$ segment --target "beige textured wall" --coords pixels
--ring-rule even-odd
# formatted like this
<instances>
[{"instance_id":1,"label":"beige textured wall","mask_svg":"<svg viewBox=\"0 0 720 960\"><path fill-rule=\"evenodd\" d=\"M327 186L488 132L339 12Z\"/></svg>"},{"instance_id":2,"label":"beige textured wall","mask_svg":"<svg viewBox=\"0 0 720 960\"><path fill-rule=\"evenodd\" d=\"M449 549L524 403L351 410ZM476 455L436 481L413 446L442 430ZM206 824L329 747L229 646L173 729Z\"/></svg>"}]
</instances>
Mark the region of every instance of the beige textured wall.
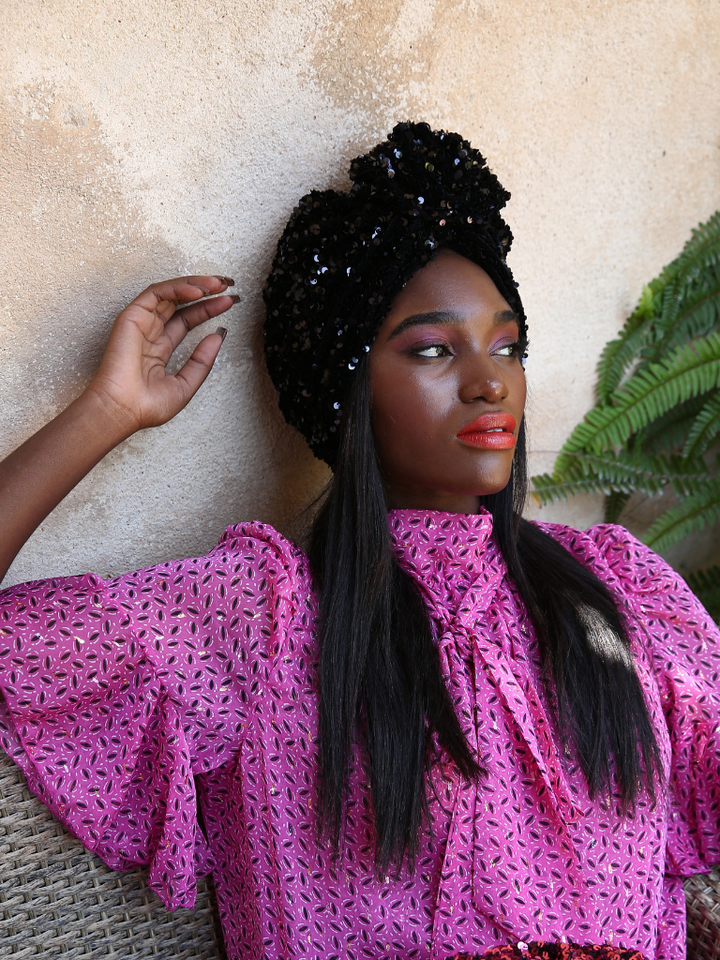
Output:
<instances>
[{"instance_id":1,"label":"beige textured wall","mask_svg":"<svg viewBox=\"0 0 720 960\"><path fill-rule=\"evenodd\" d=\"M310 188L341 184L349 158L383 137L397 119L418 118L461 132L480 148L514 196L507 212L517 238L511 258L531 320L530 417L534 471L547 469L571 426L590 404L598 351L632 308L644 283L678 252L693 225L720 205L720 3L716 0L207 0L4 0L0 12L0 193L2 244L0 319L0 454L13 448L79 392L91 374L116 311L149 282L166 276L203 271L234 274L243 300L230 316L229 335L209 384L176 422L131 439L100 465L39 530L13 566L7 581L88 569L104 574L208 549L229 522L256 516L287 529L293 515L327 475L297 436L282 423L261 359L261 287L278 234L296 199ZM585 526L599 517L599 502L592 498L542 512L546 516Z\"/></svg>"}]
</instances>

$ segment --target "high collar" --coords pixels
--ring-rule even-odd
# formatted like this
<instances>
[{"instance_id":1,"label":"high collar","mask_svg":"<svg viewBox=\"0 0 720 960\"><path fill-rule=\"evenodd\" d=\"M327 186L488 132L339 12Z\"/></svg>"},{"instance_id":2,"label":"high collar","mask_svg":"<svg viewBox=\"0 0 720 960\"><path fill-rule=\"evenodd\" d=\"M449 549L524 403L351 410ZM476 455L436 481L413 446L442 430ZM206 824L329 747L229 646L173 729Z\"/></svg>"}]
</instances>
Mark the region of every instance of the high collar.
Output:
<instances>
[{"instance_id":1,"label":"high collar","mask_svg":"<svg viewBox=\"0 0 720 960\"><path fill-rule=\"evenodd\" d=\"M433 596L454 606L473 583L487 570L488 564L493 566L502 562L500 553L492 538L493 523L492 515L482 506L478 514L452 513L432 510L396 509L389 511L388 520L394 551L402 567L414 575Z\"/></svg>"},{"instance_id":2,"label":"high collar","mask_svg":"<svg viewBox=\"0 0 720 960\"><path fill-rule=\"evenodd\" d=\"M546 832L554 860L563 863L568 885L581 917L593 919L596 910L583 867L567 826L583 816L567 782L556 740L527 660L528 634L505 581L507 570L492 533L492 516L486 511L473 515L411 510L391 511L388 519L395 551L401 565L413 575L427 600L435 622L439 665L467 742L480 760L503 772L503 746L497 742L498 705L503 705L506 717L512 716L513 735L527 746L527 764L534 762L542 793L553 800L549 805L555 823ZM535 866L514 852L517 848L510 843L509 820L499 815L488 818L488 803L474 783L459 778L442 875L451 876L455 863L463 863L475 907L517 939L543 927L529 925L525 892L536 888ZM491 794L496 811L519 809L518 786L500 773ZM518 896L488 897L488 862L501 878L513 877ZM527 783L535 784L536 772L531 772ZM438 899L445 893L443 879Z\"/></svg>"}]
</instances>

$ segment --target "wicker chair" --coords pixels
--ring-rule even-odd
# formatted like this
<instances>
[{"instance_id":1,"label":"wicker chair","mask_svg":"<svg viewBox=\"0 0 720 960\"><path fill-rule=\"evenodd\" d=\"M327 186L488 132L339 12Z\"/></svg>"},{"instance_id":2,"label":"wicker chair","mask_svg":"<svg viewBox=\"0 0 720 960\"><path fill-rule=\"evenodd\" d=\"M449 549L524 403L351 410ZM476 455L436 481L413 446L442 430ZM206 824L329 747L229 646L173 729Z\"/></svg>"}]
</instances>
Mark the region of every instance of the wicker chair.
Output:
<instances>
[{"instance_id":1,"label":"wicker chair","mask_svg":"<svg viewBox=\"0 0 720 960\"><path fill-rule=\"evenodd\" d=\"M0 959L93 960L101 958L148 960L226 960L214 890L208 878L199 883L195 909L167 912L158 898L146 887L144 870L117 874L81 846L28 790L21 770L0 750Z\"/></svg>"},{"instance_id":2,"label":"wicker chair","mask_svg":"<svg viewBox=\"0 0 720 960\"><path fill-rule=\"evenodd\" d=\"M146 887L143 871L115 873L73 839L38 800L29 792L20 769L0 751L0 957L21 960L39 958L67 960L105 958L208 960L226 960L213 887L209 880L200 881L195 909L167 913L158 898ZM720 960L720 870L709 876L697 876L686 882L688 906L688 957L692 960Z\"/></svg>"},{"instance_id":3,"label":"wicker chair","mask_svg":"<svg viewBox=\"0 0 720 960\"><path fill-rule=\"evenodd\" d=\"M710 876L698 875L686 881L685 888L688 916L688 935L687 940L689 960L720 960L720 869L716 869Z\"/></svg>"}]
</instances>

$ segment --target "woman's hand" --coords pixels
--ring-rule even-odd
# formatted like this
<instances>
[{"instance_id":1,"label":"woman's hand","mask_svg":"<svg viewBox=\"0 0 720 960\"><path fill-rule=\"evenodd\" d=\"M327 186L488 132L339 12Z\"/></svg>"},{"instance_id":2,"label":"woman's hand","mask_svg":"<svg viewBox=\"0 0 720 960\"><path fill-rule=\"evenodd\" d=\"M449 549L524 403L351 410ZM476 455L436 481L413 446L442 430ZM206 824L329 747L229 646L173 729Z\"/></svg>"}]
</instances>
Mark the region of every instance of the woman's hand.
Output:
<instances>
[{"instance_id":1,"label":"woman's hand","mask_svg":"<svg viewBox=\"0 0 720 960\"><path fill-rule=\"evenodd\" d=\"M199 302L193 302L212 294L221 294L235 282L228 278L212 276L194 276L165 281L148 287L120 313L115 321L98 371L86 390L86 394L94 396L128 436L138 430L167 422L186 406L208 375L222 344L225 332L223 328L205 337L182 368L174 375L167 373L167 365L174 351L191 329L227 311L240 298L226 295Z\"/></svg>"},{"instance_id":2,"label":"woman's hand","mask_svg":"<svg viewBox=\"0 0 720 960\"><path fill-rule=\"evenodd\" d=\"M229 309L238 298L224 295L197 303L198 298L221 293L233 282L226 278L209 276L177 279L154 285L139 295L116 319L97 374L82 395L0 463L0 582L22 545L50 512L110 450L139 429L164 423L177 414L189 401L209 373L223 340L224 329L203 338L178 374L168 374L166 366L172 354L189 330Z\"/></svg>"}]
</instances>

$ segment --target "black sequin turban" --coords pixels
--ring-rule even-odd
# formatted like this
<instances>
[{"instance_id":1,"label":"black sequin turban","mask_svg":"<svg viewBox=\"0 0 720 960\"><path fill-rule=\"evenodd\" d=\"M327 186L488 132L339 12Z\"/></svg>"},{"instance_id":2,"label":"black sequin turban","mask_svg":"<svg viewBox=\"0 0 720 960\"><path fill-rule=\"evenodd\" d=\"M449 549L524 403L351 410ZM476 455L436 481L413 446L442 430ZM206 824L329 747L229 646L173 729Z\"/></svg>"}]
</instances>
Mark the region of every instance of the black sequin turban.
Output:
<instances>
[{"instance_id":1,"label":"black sequin turban","mask_svg":"<svg viewBox=\"0 0 720 960\"><path fill-rule=\"evenodd\" d=\"M480 154L457 134L433 130L425 123L398 123L387 140L351 162L350 175L353 184L349 192L314 191L302 198L282 234L264 293L267 312L264 333L267 368L280 396L280 407L287 421L303 433L314 453L332 466L336 457L343 402L355 368L369 348L393 300L411 276L441 248L446 246L483 267L521 321L521 340L526 338L525 315L506 257L512 241L512 232L499 214L509 197Z\"/></svg>"}]
</instances>

